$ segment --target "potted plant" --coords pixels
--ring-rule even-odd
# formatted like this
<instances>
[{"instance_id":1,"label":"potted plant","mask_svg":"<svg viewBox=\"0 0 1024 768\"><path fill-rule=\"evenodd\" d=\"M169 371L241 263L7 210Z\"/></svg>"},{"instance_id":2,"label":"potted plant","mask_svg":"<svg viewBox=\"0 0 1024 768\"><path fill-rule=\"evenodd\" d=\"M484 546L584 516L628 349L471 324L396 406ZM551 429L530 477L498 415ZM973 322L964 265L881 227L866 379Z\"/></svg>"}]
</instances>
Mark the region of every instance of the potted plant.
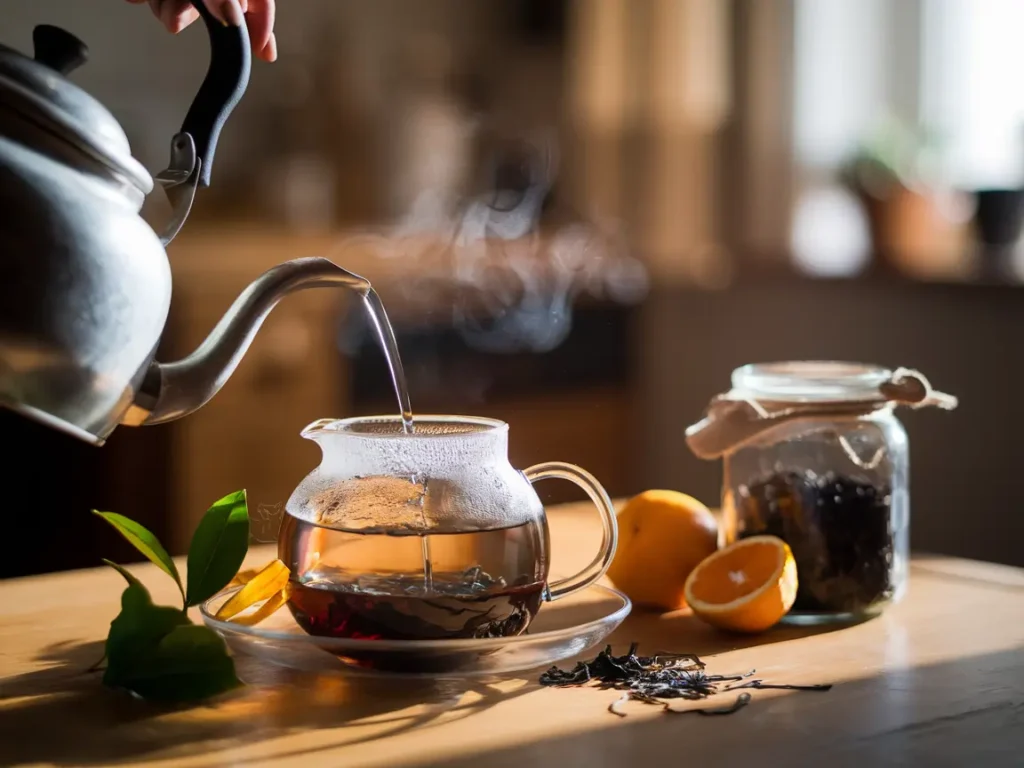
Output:
<instances>
[{"instance_id":1,"label":"potted plant","mask_svg":"<svg viewBox=\"0 0 1024 768\"><path fill-rule=\"evenodd\" d=\"M868 222L876 265L903 272L934 272L938 265L948 263L952 254L958 258L960 248L958 230L959 206L954 204L958 201L941 182L938 170L939 146L935 136L925 131L912 130L899 121L887 120L862 144L841 169L841 178L863 203Z\"/></svg>"}]
</instances>

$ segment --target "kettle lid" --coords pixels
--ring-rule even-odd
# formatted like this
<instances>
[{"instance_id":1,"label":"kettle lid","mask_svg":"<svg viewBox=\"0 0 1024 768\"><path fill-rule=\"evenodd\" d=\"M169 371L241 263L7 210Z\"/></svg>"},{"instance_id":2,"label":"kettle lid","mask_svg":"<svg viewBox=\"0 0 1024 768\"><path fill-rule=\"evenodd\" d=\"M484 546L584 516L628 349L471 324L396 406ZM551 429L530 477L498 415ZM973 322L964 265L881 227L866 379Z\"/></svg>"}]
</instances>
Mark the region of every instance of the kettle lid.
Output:
<instances>
[{"instance_id":1,"label":"kettle lid","mask_svg":"<svg viewBox=\"0 0 1024 768\"><path fill-rule=\"evenodd\" d=\"M33 30L34 59L0 43L0 107L12 108L40 129L69 143L87 156L128 180L145 195L153 189L153 179L143 166L132 157L128 139L117 120L100 102L64 76L87 60L89 50L79 39L64 30L54 26L40 25Z\"/></svg>"}]
</instances>

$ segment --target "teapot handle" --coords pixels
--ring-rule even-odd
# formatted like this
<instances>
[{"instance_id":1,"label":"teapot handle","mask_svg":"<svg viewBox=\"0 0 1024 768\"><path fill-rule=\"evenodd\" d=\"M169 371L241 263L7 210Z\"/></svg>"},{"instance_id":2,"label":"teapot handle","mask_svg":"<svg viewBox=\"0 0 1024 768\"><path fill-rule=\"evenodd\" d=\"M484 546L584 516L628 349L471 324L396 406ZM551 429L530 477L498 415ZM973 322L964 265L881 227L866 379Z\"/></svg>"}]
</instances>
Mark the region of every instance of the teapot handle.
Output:
<instances>
[{"instance_id":1,"label":"teapot handle","mask_svg":"<svg viewBox=\"0 0 1024 768\"><path fill-rule=\"evenodd\" d=\"M233 26L220 22L206 7L207 0L192 0L206 27L210 39L211 57L207 74L182 124L181 132L192 136L198 161L198 186L208 187L215 152L221 129L246 90L251 70L251 49L248 33L244 26Z\"/></svg>"},{"instance_id":2,"label":"teapot handle","mask_svg":"<svg viewBox=\"0 0 1024 768\"><path fill-rule=\"evenodd\" d=\"M539 480L550 479L561 479L570 481L584 490L599 511L603 528L603 534L601 548L590 564L573 576L550 583L548 587L547 600L555 600L588 587L603 576L611 563L617 546L618 532L615 508L604 488L590 473L575 465L563 462L548 462L527 468L523 473L531 484Z\"/></svg>"}]
</instances>

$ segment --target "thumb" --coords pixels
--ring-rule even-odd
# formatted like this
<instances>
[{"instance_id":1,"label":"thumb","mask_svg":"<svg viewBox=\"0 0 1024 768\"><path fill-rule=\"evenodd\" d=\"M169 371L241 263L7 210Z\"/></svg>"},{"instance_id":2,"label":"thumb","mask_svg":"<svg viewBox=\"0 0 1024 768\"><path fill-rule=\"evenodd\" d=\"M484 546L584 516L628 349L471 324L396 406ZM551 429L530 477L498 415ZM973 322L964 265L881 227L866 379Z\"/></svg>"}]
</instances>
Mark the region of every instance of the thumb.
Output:
<instances>
[{"instance_id":1,"label":"thumb","mask_svg":"<svg viewBox=\"0 0 1024 768\"><path fill-rule=\"evenodd\" d=\"M147 0L154 15L158 18L168 31L175 35L191 23L198 17L198 13L188 0ZM137 0L129 0L129 2L137 3Z\"/></svg>"},{"instance_id":2,"label":"thumb","mask_svg":"<svg viewBox=\"0 0 1024 768\"><path fill-rule=\"evenodd\" d=\"M245 25L244 13L242 5L238 0L201 0L209 10L213 16L226 25L239 27Z\"/></svg>"}]
</instances>

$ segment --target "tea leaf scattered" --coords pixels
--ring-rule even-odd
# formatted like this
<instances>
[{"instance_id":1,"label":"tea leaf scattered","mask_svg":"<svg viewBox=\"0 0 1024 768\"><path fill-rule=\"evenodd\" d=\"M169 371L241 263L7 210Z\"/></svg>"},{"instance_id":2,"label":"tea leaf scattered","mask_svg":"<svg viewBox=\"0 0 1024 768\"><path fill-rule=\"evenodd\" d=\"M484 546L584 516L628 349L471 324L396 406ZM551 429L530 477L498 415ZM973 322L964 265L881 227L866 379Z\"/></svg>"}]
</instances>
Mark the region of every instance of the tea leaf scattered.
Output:
<instances>
[{"instance_id":1,"label":"tea leaf scattered","mask_svg":"<svg viewBox=\"0 0 1024 768\"><path fill-rule=\"evenodd\" d=\"M123 537L152 562L174 579L184 600L185 594L175 563L155 535L139 523L116 513L93 510L93 514L105 520L115 528Z\"/></svg>"},{"instance_id":2,"label":"tea leaf scattered","mask_svg":"<svg viewBox=\"0 0 1024 768\"><path fill-rule=\"evenodd\" d=\"M225 587L237 573L247 553L250 525L245 491L241 490L224 497L208 509L195 532L190 545L187 562L188 568L186 606L195 606L211 597Z\"/></svg>"},{"instance_id":3,"label":"tea leaf scattered","mask_svg":"<svg viewBox=\"0 0 1024 768\"><path fill-rule=\"evenodd\" d=\"M672 708L667 702L664 706L665 712L673 714L686 714L690 713L708 716L732 714L750 703L752 696L748 693L741 693L731 705L713 708L696 708L678 709Z\"/></svg>"},{"instance_id":4,"label":"tea leaf scattered","mask_svg":"<svg viewBox=\"0 0 1024 768\"><path fill-rule=\"evenodd\" d=\"M758 679L746 682L742 684L730 686L724 689L727 691L746 688L757 689L799 690L808 691L827 691L833 688L831 684L794 685L786 684L767 684Z\"/></svg>"},{"instance_id":5,"label":"tea leaf scattered","mask_svg":"<svg viewBox=\"0 0 1024 768\"><path fill-rule=\"evenodd\" d=\"M627 713L622 708L631 698L628 693L621 696L610 704L608 708L611 713L621 717L626 717Z\"/></svg>"},{"instance_id":6,"label":"tea leaf scattered","mask_svg":"<svg viewBox=\"0 0 1024 768\"><path fill-rule=\"evenodd\" d=\"M724 675L710 675L705 672L706 664L695 654L659 654L652 656L638 656L635 642L624 656L614 656L610 645L590 662L578 662L570 671L552 667L540 676L540 685L555 687L572 687L594 684L597 688L624 691L623 695L611 703L608 708L611 713L621 717L626 716L625 705L631 700L662 706L665 711L673 713L694 712L707 715L730 714L745 706L751 699L750 693L741 693L733 704L728 707L678 710L671 708L668 702L675 699L702 700L719 693L739 688L786 688L794 690L828 690L832 686L790 686L766 684L759 680L722 688L723 683L741 681L752 676L755 670L740 674Z\"/></svg>"}]
</instances>

